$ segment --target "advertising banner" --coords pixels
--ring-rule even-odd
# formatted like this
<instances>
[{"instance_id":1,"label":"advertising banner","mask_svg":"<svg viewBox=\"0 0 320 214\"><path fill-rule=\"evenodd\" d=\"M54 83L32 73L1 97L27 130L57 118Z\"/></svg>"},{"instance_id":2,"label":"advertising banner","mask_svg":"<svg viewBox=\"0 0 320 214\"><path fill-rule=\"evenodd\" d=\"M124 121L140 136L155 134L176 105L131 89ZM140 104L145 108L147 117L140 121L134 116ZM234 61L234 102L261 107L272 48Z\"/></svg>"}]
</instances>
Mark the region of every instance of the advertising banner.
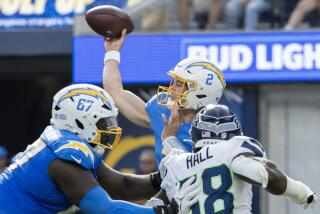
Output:
<instances>
[{"instance_id":1,"label":"advertising banner","mask_svg":"<svg viewBox=\"0 0 320 214\"><path fill-rule=\"evenodd\" d=\"M12 30L24 28L70 28L73 24L73 17L78 14L82 14L89 9L95 6L108 4L113 5L119 7L124 7L126 0L0 0L0 30L3 29Z\"/></svg>"},{"instance_id":2,"label":"advertising banner","mask_svg":"<svg viewBox=\"0 0 320 214\"><path fill-rule=\"evenodd\" d=\"M216 67L223 71L226 78L227 82L270 82L293 81L320 81L320 32L260 32L258 33L232 33L188 34L171 34L129 35L121 52L122 59L120 67L124 83L152 83L167 82L169 79L166 72L174 67L177 62L186 57L196 57L206 59L213 63ZM74 37L73 60L73 82L94 82L98 83L102 81L103 58L104 56L103 39L95 36L80 36Z\"/></svg>"}]
</instances>

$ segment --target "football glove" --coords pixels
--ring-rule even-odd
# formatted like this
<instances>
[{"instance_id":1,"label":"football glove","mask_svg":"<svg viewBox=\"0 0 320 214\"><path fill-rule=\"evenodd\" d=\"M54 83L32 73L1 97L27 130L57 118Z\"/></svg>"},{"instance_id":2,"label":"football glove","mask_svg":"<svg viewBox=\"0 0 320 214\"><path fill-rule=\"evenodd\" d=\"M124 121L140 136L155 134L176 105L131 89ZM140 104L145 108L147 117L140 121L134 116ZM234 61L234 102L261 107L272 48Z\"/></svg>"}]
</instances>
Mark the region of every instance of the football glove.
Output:
<instances>
[{"instance_id":1,"label":"football glove","mask_svg":"<svg viewBox=\"0 0 320 214\"><path fill-rule=\"evenodd\" d=\"M310 207L313 208L316 206L317 201L317 197L315 193L306 185L303 183L299 181L296 181L292 179L289 177L287 177L287 186L286 190L283 195L285 195L291 202L299 204L304 206L305 209Z\"/></svg>"},{"instance_id":2,"label":"football glove","mask_svg":"<svg viewBox=\"0 0 320 214\"><path fill-rule=\"evenodd\" d=\"M200 193L202 189L201 185L199 181L195 181L195 176L193 176L187 180L181 187L179 190L179 184L177 184L176 188L176 192L173 199L177 204L179 208L179 214L188 214L192 205L193 205L198 201Z\"/></svg>"},{"instance_id":3,"label":"football glove","mask_svg":"<svg viewBox=\"0 0 320 214\"><path fill-rule=\"evenodd\" d=\"M177 184L176 188L176 192L173 198L168 206L160 206L154 207L154 211L158 214L173 214L177 213L182 214L188 214L190 210L191 207L197 202L199 198L199 194L201 191L201 186L200 182L194 182L195 178L194 176L190 178L181 186L180 190L179 188L179 184Z\"/></svg>"}]
</instances>

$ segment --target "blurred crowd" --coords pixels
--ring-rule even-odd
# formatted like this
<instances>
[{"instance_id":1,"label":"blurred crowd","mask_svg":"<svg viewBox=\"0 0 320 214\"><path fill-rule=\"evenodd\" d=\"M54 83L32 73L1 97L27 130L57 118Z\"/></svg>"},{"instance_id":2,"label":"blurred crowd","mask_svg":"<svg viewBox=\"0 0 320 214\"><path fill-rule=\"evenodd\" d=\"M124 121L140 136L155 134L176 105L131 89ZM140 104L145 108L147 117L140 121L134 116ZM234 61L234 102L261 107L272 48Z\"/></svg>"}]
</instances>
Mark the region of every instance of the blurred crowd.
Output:
<instances>
[{"instance_id":1,"label":"blurred crowd","mask_svg":"<svg viewBox=\"0 0 320 214\"><path fill-rule=\"evenodd\" d=\"M9 158L7 149L3 146L0 146L0 173L2 173L6 167L7 167L9 162Z\"/></svg>"},{"instance_id":2,"label":"blurred crowd","mask_svg":"<svg viewBox=\"0 0 320 214\"><path fill-rule=\"evenodd\" d=\"M152 4L143 11L142 16L142 30L147 31L178 30L205 30L209 31L216 30L245 30L245 31L274 29L293 30L299 28L304 28L317 27L319 23L320 0L230 0L177 0L173 1L161 0L163 4Z\"/></svg>"}]
</instances>

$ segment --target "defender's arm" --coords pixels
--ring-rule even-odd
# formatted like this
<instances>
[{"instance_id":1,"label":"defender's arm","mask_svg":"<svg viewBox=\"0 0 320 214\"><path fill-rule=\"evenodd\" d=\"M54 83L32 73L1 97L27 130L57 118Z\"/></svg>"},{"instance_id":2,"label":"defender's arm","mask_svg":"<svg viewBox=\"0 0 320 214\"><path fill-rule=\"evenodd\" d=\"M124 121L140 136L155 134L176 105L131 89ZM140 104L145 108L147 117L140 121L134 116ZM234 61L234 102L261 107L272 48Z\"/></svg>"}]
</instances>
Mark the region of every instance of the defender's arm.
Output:
<instances>
[{"instance_id":1,"label":"defender's arm","mask_svg":"<svg viewBox=\"0 0 320 214\"><path fill-rule=\"evenodd\" d=\"M131 92L126 90L124 90L121 78L119 67L119 62L111 58L107 58L105 62L103 73L103 85L105 90L110 93L114 100L116 105L119 109L122 114L129 120L136 125L148 128L150 127L150 119L148 114L145 108L145 102L140 98ZM126 30L124 28L121 38L117 40L112 41L107 39L104 44L106 52L119 52L122 46L125 39L126 34ZM139 75L139 73L136 74Z\"/></svg>"},{"instance_id":2,"label":"defender's arm","mask_svg":"<svg viewBox=\"0 0 320 214\"><path fill-rule=\"evenodd\" d=\"M257 184L261 185L269 192L276 195L282 195L287 196L289 200L299 204L304 204L306 207L310 204L314 205L316 203L317 199L313 191L307 186L300 181L296 181L291 178L287 176L279 170L275 164L269 160L263 158L253 157L245 157L244 155L240 155L232 161L232 169L234 173L247 182L253 184Z\"/></svg>"}]
</instances>

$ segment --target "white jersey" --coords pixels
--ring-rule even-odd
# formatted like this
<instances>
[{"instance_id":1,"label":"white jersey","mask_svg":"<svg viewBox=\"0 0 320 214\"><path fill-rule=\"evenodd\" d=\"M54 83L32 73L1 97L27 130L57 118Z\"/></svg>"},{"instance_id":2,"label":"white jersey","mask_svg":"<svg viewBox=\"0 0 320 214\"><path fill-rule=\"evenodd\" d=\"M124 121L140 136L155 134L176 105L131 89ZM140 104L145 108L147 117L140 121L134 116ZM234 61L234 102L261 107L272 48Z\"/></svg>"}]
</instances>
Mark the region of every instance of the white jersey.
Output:
<instances>
[{"instance_id":1,"label":"white jersey","mask_svg":"<svg viewBox=\"0 0 320 214\"><path fill-rule=\"evenodd\" d=\"M229 140L212 145L205 146L198 153L180 153L170 154L163 159L160 166L167 169L166 175L161 186L166 190L169 201L173 198L176 184L181 186L188 178L195 176L201 180L203 189L198 203L192 207L192 214L204 213L239 214L247 214L251 213L252 194L251 185L235 176L234 176L231 163L239 154L248 153L261 157L265 157L264 151L259 142L251 138L243 136L236 136Z\"/></svg>"}]
</instances>

